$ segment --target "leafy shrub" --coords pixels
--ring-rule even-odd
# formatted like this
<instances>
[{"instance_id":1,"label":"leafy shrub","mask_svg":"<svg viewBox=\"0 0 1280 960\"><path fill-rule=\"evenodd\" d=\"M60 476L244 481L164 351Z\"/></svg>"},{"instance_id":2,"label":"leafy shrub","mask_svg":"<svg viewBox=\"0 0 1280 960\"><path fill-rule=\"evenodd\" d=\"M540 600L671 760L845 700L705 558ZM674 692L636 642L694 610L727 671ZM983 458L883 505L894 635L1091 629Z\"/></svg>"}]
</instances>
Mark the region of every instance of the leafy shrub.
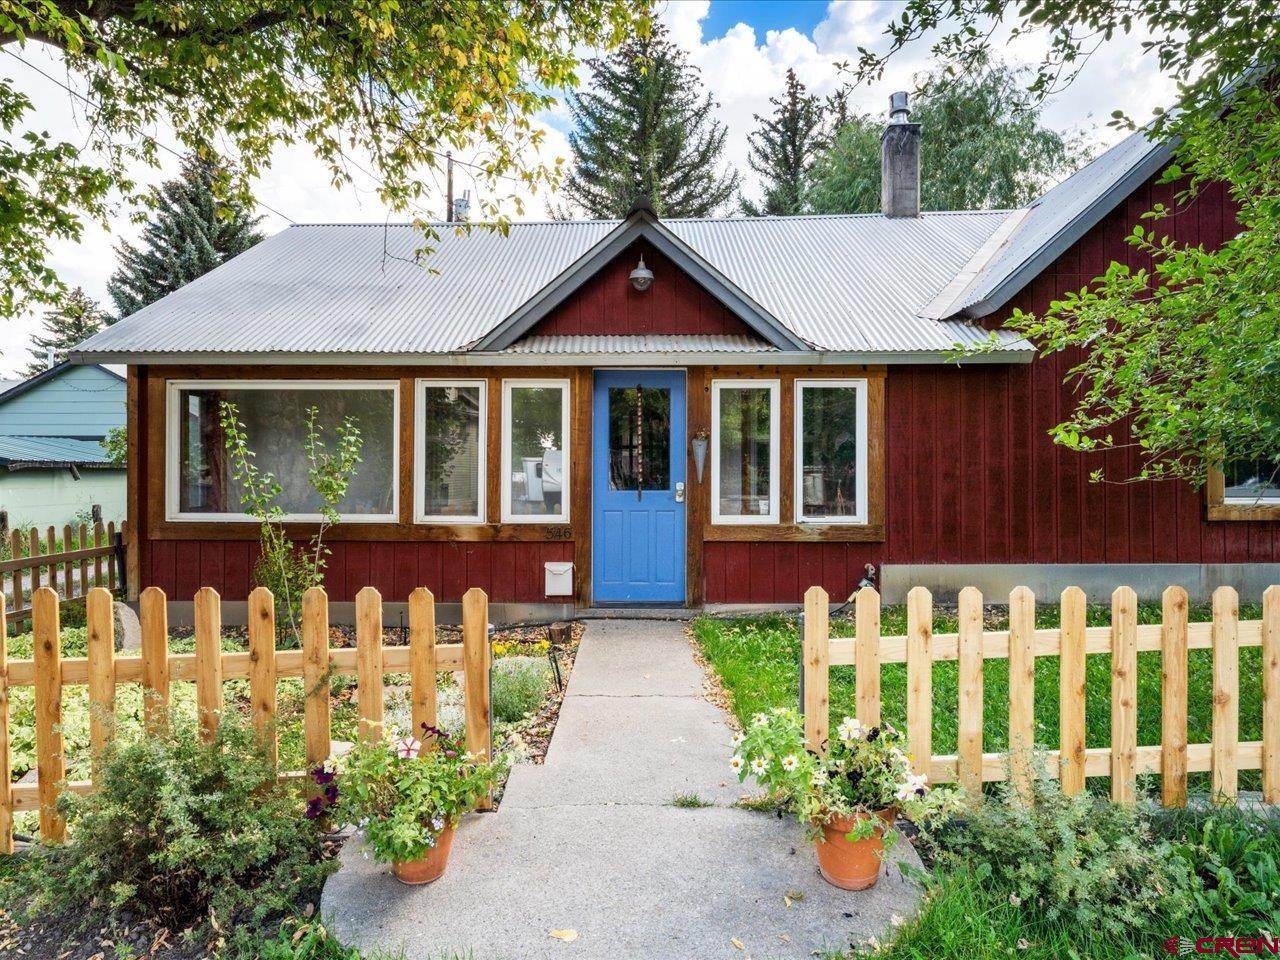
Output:
<instances>
[{"instance_id":1,"label":"leafy shrub","mask_svg":"<svg viewBox=\"0 0 1280 960\"><path fill-rule=\"evenodd\" d=\"M1191 874L1185 862L1174 854L1171 844L1154 836L1149 813L1134 807L1112 804L1086 794L1064 796L1054 781L1037 779L1032 804L1022 804L1007 784L937 838L943 863L969 865L980 880L993 883L1019 902L1039 911L1049 922L1069 924L1103 937L1117 937L1143 930L1162 933L1179 925L1190 913Z\"/></svg>"},{"instance_id":2,"label":"leafy shrub","mask_svg":"<svg viewBox=\"0 0 1280 960\"><path fill-rule=\"evenodd\" d=\"M67 818L72 842L39 849L40 904L66 909L99 906L136 911L181 928L206 916L222 930L253 923L291 907L301 892L320 883L331 867L320 860L317 829L303 818L298 796L275 780L276 771L252 732L235 715L227 715L212 743L202 743L194 724L177 724L157 735L108 747L102 759L94 793L82 796L63 794L58 805Z\"/></svg>"},{"instance_id":3,"label":"leafy shrub","mask_svg":"<svg viewBox=\"0 0 1280 960\"><path fill-rule=\"evenodd\" d=\"M545 659L531 656L510 656L494 660L492 675L492 706L495 719L506 722L518 721L538 708L547 696L552 680L550 665Z\"/></svg>"},{"instance_id":4,"label":"leafy shrub","mask_svg":"<svg viewBox=\"0 0 1280 960\"><path fill-rule=\"evenodd\" d=\"M1197 918L1191 927L1206 930L1227 930L1242 934L1280 930L1280 815L1270 811L1244 811L1232 808L1169 812L1158 817L1156 823L1160 832L1171 838L1177 855L1185 862L1197 881L1192 888L1192 899Z\"/></svg>"}]
</instances>

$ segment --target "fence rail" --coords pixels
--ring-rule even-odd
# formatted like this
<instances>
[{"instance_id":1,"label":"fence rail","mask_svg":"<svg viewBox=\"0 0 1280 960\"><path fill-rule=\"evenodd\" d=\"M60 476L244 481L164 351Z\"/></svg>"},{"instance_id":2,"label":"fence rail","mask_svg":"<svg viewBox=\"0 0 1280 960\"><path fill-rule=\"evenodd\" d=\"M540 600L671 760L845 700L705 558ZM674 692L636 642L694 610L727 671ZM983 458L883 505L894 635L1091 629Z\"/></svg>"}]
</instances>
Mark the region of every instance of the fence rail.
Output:
<instances>
[{"instance_id":1,"label":"fence rail","mask_svg":"<svg viewBox=\"0 0 1280 960\"><path fill-rule=\"evenodd\" d=\"M49 525L43 538L35 527L25 531L14 529L7 534L9 559L0 559L0 593L8 598L8 615L11 621L18 622L29 619L32 613L31 599L42 584L61 591L63 601L86 597L92 587L104 586L113 591L123 587L123 527L118 534L114 520L104 525L100 522L63 525L60 550L57 528Z\"/></svg>"},{"instance_id":2,"label":"fence rail","mask_svg":"<svg viewBox=\"0 0 1280 960\"><path fill-rule=\"evenodd\" d=\"M974 793L987 781L1012 779L1018 792L1027 792L1033 775L1033 753L1044 760L1044 773L1060 779L1064 793L1079 793L1087 776L1110 776L1113 801L1134 802L1138 774L1162 774L1161 802L1167 807L1186 804L1188 772L1211 772L1214 796L1235 799L1240 770L1261 770L1263 801L1280 803L1280 585L1264 591L1261 621L1239 621L1237 591L1223 586L1213 594L1212 623L1188 623L1188 593L1176 585L1163 591L1161 624L1138 625L1136 592L1122 585L1113 592L1111 626L1086 627L1086 597L1078 587L1068 587L1060 596L1060 627L1036 628L1036 596L1027 587L1014 588L1009 598L1009 630L983 630L983 596L972 586L960 591L956 633L933 634L932 598L927 588L915 587L907 596L907 635L880 637L880 598L874 589L864 588L855 596L855 638L830 638L827 593L818 586L806 591L801 684L807 745L821 751L829 736L830 666L855 666L855 715L866 725L881 723L880 667L888 662L907 664L907 738L917 773L927 773L932 782L957 782ZM1008 752L983 752L983 662L988 659L1009 660ZM1086 749L1086 656L1111 654L1111 745ZM1041 656L1059 656L1059 748L1037 752L1034 737L1035 660ZM1212 742L1188 744L1188 650L1212 649ZM933 754L933 663L958 661L957 753ZM1138 652L1161 652L1161 744L1137 745ZM1262 740L1239 742L1239 648L1262 646Z\"/></svg>"},{"instance_id":3,"label":"fence rail","mask_svg":"<svg viewBox=\"0 0 1280 960\"><path fill-rule=\"evenodd\" d=\"M413 724L437 725L437 671L462 671L465 739L469 752L492 756L487 594L475 587L464 594L462 642L437 644L434 596L423 587L409 594L409 645L388 647L382 640L382 597L375 588L366 587L357 594L356 648L330 649L327 595L321 587L308 590L302 599L301 650L276 650L275 603L270 591L259 587L249 595L248 652L221 651L221 601L216 591L206 586L195 594L195 653L170 654L166 594L153 586L140 593L141 656L116 655L111 590L94 586L87 593L87 657L63 658L60 651L59 596L50 586L36 588L32 601L34 658L7 661L5 602L0 595L0 852L13 852L13 813L39 810L41 836L56 841L65 837L65 826L55 807L60 791L92 791L93 781L68 781L62 725L62 690L70 685L88 685L91 758L98 758L113 734L116 686L136 682L144 687L144 730L155 731L163 721L173 682L195 682L198 715L205 737L214 735L224 708L223 683L234 678L249 680L250 716L271 757L276 758L277 681L284 677L302 677L304 690L303 729L308 768L331 757L330 677L355 674L360 737L377 736L383 720L384 677L387 672L409 673ZM34 687L37 783L11 784L9 694L16 687ZM302 779L306 771L281 772L281 779Z\"/></svg>"}]
</instances>

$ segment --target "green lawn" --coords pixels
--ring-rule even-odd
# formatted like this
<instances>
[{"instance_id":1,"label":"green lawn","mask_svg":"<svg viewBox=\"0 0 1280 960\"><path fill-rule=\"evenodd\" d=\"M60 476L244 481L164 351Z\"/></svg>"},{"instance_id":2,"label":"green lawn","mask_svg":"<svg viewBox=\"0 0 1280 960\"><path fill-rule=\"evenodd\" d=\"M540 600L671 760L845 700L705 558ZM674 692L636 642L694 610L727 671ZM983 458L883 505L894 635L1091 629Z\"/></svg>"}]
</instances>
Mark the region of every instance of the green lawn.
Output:
<instances>
[{"instance_id":1,"label":"green lawn","mask_svg":"<svg viewBox=\"0 0 1280 960\"><path fill-rule=\"evenodd\" d=\"M772 615L728 620L703 617L693 622L694 635L728 691L734 713L744 722L757 712L778 706L798 706L799 691L800 638L795 617ZM1008 660L984 660L984 750L994 753L1008 748ZM957 740L957 663L941 660L933 668L933 741L935 754L955 753ZM1104 653L1087 656L1087 747L1104 747L1110 744L1110 657ZM1039 657L1036 664L1035 714L1037 746L1056 750L1059 730L1059 658ZM1151 652L1138 655L1138 744L1159 745L1161 717L1161 666L1159 653ZM1209 742L1211 727L1211 650L1196 650L1189 653L1188 742ZM1240 739L1245 741L1261 739L1261 651L1255 646L1240 651ZM881 669L882 719L906 729L906 664L886 664ZM831 668L831 718L833 727L840 717L854 712L854 667ZM906 633L905 606L888 606L882 612L882 636L892 636ZM1048 605L1037 610L1038 627L1058 626L1058 608ZM956 631L954 614L937 612L933 621L936 634ZM832 636L854 636L854 624L844 615L831 620ZM1109 624L1111 611L1106 606L1091 606L1088 611L1089 626ZM1159 604L1142 604L1139 610L1139 623L1160 623ZM1007 615L996 607L986 616L987 629L1007 629ZM1211 620L1209 606L1193 605L1192 621ZM1241 772L1241 788L1257 788L1257 773ZM1261 609L1245 605L1240 619L1258 619ZM1207 775L1192 775L1192 787L1204 788L1197 780Z\"/></svg>"}]
</instances>

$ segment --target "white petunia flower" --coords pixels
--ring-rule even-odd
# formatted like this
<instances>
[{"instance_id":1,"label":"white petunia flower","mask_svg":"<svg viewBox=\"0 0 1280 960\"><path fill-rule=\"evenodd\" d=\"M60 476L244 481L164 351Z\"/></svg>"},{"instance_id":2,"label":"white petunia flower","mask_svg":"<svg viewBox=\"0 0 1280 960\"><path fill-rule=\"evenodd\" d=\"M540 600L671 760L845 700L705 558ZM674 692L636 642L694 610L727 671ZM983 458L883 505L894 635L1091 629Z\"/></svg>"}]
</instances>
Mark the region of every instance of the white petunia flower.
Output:
<instances>
[{"instance_id":1,"label":"white petunia flower","mask_svg":"<svg viewBox=\"0 0 1280 960\"><path fill-rule=\"evenodd\" d=\"M813 786L820 787L826 784L828 780L828 775L826 770L822 768L815 768L812 773L811 782Z\"/></svg>"},{"instance_id":2,"label":"white petunia flower","mask_svg":"<svg viewBox=\"0 0 1280 960\"><path fill-rule=\"evenodd\" d=\"M845 742L850 742L859 739L863 736L863 729L860 721L852 717L846 717L840 724L837 732L840 739Z\"/></svg>"},{"instance_id":3,"label":"white petunia flower","mask_svg":"<svg viewBox=\"0 0 1280 960\"><path fill-rule=\"evenodd\" d=\"M403 758L413 758L417 756L421 745L415 738L410 736L403 738L397 742L395 747L397 755Z\"/></svg>"},{"instance_id":4,"label":"white petunia flower","mask_svg":"<svg viewBox=\"0 0 1280 960\"><path fill-rule=\"evenodd\" d=\"M751 762L751 768L753 773L758 775L764 772L767 768L767 763L762 757L756 757Z\"/></svg>"},{"instance_id":5,"label":"white petunia flower","mask_svg":"<svg viewBox=\"0 0 1280 960\"><path fill-rule=\"evenodd\" d=\"M797 768L798 764L798 758L794 755L789 755L781 760L781 765L784 771L791 772Z\"/></svg>"},{"instance_id":6,"label":"white petunia flower","mask_svg":"<svg viewBox=\"0 0 1280 960\"><path fill-rule=\"evenodd\" d=\"M736 772L741 770L744 764L744 759L739 755L734 755L729 762L732 769Z\"/></svg>"},{"instance_id":7,"label":"white petunia flower","mask_svg":"<svg viewBox=\"0 0 1280 960\"><path fill-rule=\"evenodd\" d=\"M753 717L752 724L757 727L762 727L768 724L768 717L763 713L758 713Z\"/></svg>"}]
</instances>

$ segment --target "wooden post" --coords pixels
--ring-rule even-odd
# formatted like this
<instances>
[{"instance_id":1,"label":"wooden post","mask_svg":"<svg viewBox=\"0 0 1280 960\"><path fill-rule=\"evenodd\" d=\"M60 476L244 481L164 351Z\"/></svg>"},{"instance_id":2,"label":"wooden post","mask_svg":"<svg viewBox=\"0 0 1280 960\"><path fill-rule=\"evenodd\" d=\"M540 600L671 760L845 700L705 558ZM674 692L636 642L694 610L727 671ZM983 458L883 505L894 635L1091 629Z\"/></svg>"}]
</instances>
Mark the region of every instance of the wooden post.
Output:
<instances>
[{"instance_id":1,"label":"wooden post","mask_svg":"<svg viewBox=\"0 0 1280 960\"><path fill-rule=\"evenodd\" d=\"M827 592L819 586L812 586L804 594L803 671L804 675L803 700L806 746L817 754L825 754L829 733L829 601Z\"/></svg>"},{"instance_id":2,"label":"wooden post","mask_svg":"<svg viewBox=\"0 0 1280 960\"><path fill-rule=\"evenodd\" d=\"M1033 795L1035 732L1034 694L1035 690L1035 656L1034 647L1036 623L1035 595L1028 587L1018 586L1011 593L1009 603L1010 626L1008 667L1009 685L1009 731L1010 771L1015 789L1024 802L1031 802Z\"/></svg>"},{"instance_id":3,"label":"wooden post","mask_svg":"<svg viewBox=\"0 0 1280 960\"><path fill-rule=\"evenodd\" d=\"M881 721L880 650L881 621L880 606L880 596L874 588L865 587L858 592L856 599L855 681L856 689L856 716L864 726L879 726Z\"/></svg>"},{"instance_id":4,"label":"wooden post","mask_svg":"<svg viewBox=\"0 0 1280 960\"><path fill-rule=\"evenodd\" d=\"M437 727L437 676L436 631L434 597L428 589L420 587L412 591L409 597L409 614L411 673L412 719L415 736L427 743L423 726Z\"/></svg>"},{"instance_id":5,"label":"wooden post","mask_svg":"<svg viewBox=\"0 0 1280 960\"><path fill-rule=\"evenodd\" d=\"M1272 585L1263 593L1262 646L1263 692L1262 769L1263 801L1270 804L1280 803L1280 586Z\"/></svg>"},{"instance_id":6,"label":"wooden post","mask_svg":"<svg viewBox=\"0 0 1280 960\"><path fill-rule=\"evenodd\" d=\"M216 590L206 585L196 593L194 603L197 711L203 739L209 743L215 738L224 707L221 638L221 620L220 597Z\"/></svg>"},{"instance_id":7,"label":"wooden post","mask_svg":"<svg viewBox=\"0 0 1280 960\"><path fill-rule=\"evenodd\" d=\"M277 690L275 608L274 598L270 590L260 586L250 592L248 600L248 622L250 665L250 694L255 731L266 750L273 767L278 761L278 750L275 726Z\"/></svg>"},{"instance_id":8,"label":"wooden post","mask_svg":"<svg viewBox=\"0 0 1280 960\"><path fill-rule=\"evenodd\" d=\"M359 730L362 741L371 742L383 736L383 694L382 611L380 592L368 585L360 590L356 597Z\"/></svg>"},{"instance_id":9,"label":"wooden post","mask_svg":"<svg viewBox=\"0 0 1280 960\"><path fill-rule=\"evenodd\" d=\"M983 739L983 600L980 591L973 587L965 587L960 591L958 609L958 681L959 687L958 720L958 781L973 803L981 800L983 781L982 757Z\"/></svg>"},{"instance_id":10,"label":"wooden post","mask_svg":"<svg viewBox=\"0 0 1280 960\"><path fill-rule=\"evenodd\" d=\"M149 733L156 733L167 721L169 698L170 674L168 657L167 597L161 589L153 586L142 591L139 598L139 610L144 701L144 726Z\"/></svg>"},{"instance_id":11,"label":"wooden post","mask_svg":"<svg viewBox=\"0 0 1280 960\"><path fill-rule=\"evenodd\" d=\"M1113 802L1130 804L1136 801L1137 700L1137 597L1132 587L1120 586L1112 595L1111 654L1112 693L1111 702L1111 797Z\"/></svg>"},{"instance_id":12,"label":"wooden post","mask_svg":"<svg viewBox=\"0 0 1280 960\"><path fill-rule=\"evenodd\" d=\"M304 593L302 603L303 678L305 699L304 714L304 730L307 762L309 767L320 765L329 759L331 750L331 720L329 666L329 623L326 591L320 587L312 587Z\"/></svg>"},{"instance_id":13,"label":"wooden post","mask_svg":"<svg viewBox=\"0 0 1280 960\"><path fill-rule=\"evenodd\" d=\"M113 735L115 722L115 651L113 598L109 590L95 587L86 595L87 651L89 678L88 688L90 712L89 723L93 778L97 780L101 756Z\"/></svg>"},{"instance_id":14,"label":"wooden post","mask_svg":"<svg viewBox=\"0 0 1280 960\"><path fill-rule=\"evenodd\" d=\"M1238 779L1239 679L1238 595L1233 587L1222 586L1213 592L1212 657L1213 686L1212 709L1212 800L1234 804L1237 795Z\"/></svg>"},{"instance_id":15,"label":"wooden post","mask_svg":"<svg viewBox=\"0 0 1280 960\"><path fill-rule=\"evenodd\" d=\"M64 742L62 728L62 700L59 603L58 593L48 587L40 587L32 598L34 638L36 746L40 831L43 839L60 843L65 837L65 822L56 809L60 784L66 777Z\"/></svg>"},{"instance_id":16,"label":"wooden post","mask_svg":"<svg viewBox=\"0 0 1280 960\"><path fill-rule=\"evenodd\" d=\"M13 846L11 780L11 754L9 732L9 705L7 659L7 609L5 594L0 589L0 854L10 854L14 852ZM22 601L20 590L15 586L15 603L20 605Z\"/></svg>"},{"instance_id":17,"label":"wooden post","mask_svg":"<svg viewBox=\"0 0 1280 960\"><path fill-rule=\"evenodd\" d=\"M1086 596L1079 587L1071 586L1064 589L1060 597L1060 676L1059 680L1060 718L1060 783L1063 794L1074 795L1079 793L1085 788L1086 722Z\"/></svg>"},{"instance_id":18,"label":"wooden post","mask_svg":"<svg viewBox=\"0 0 1280 960\"><path fill-rule=\"evenodd\" d=\"M1162 669L1161 753L1162 803L1165 807L1185 807L1187 798L1188 680L1188 598L1186 590L1179 586L1169 586L1162 595L1161 657Z\"/></svg>"},{"instance_id":19,"label":"wooden post","mask_svg":"<svg viewBox=\"0 0 1280 960\"><path fill-rule=\"evenodd\" d=\"M464 594L462 603L464 680L464 708L467 751L488 760L492 757L490 682L491 652L488 637L488 598L483 590L473 587ZM492 805L491 799L486 797L477 805L481 809L489 809Z\"/></svg>"},{"instance_id":20,"label":"wooden post","mask_svg":"<svg viewBox=\"0 0 1280 960\"><path fill-rule=\"evenodd\" d=\"M907 709L908 745L915 772L931 777L932 747L932 595L925 587L916 586L909 591L907 599L907 672L908 676Z\"/></svg>"}]
</instances>

